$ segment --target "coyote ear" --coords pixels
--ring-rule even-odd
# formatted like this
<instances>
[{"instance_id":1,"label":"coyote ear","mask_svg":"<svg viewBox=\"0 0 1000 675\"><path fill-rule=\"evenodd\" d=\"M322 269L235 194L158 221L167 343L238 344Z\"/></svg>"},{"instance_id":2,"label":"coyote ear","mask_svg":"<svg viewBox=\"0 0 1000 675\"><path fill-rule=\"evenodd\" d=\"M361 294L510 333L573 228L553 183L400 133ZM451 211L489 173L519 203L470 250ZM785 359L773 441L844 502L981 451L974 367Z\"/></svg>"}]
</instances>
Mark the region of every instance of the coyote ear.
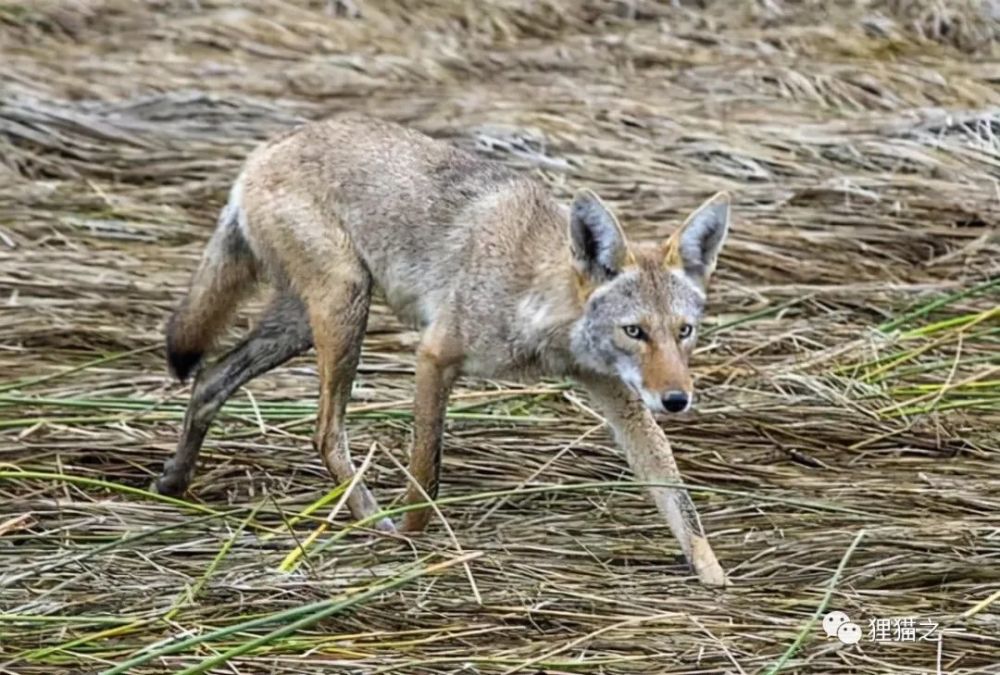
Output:
<instances>
[{"instance_id":1,"label":"coyote ear","mask_svg":"<svg viewBox=\"0 0 1000 675\"><path fill-rule=\"evenodd\" d=\"M576 195L572 205L570 217L570 236L572 253L575 265L579 271L593 281L599 283L610 279L617 275L632 259L624 233L616 218L595 193L589 190L581 190Z\"/></svg>"},{"instance_id":2,"label":"coyote ear","mask_svg":"<svg viewBox=\"0 0 1000 675\"><path fill-rule=\"evenodd\" d=\"M720 192L702 204L668 240L666 245L665 266L670 267L681 267L690 276L705 285L715 268L718 256L728 232L730 213L730 197L726 192Z\"/></svg>"}]
</instances>

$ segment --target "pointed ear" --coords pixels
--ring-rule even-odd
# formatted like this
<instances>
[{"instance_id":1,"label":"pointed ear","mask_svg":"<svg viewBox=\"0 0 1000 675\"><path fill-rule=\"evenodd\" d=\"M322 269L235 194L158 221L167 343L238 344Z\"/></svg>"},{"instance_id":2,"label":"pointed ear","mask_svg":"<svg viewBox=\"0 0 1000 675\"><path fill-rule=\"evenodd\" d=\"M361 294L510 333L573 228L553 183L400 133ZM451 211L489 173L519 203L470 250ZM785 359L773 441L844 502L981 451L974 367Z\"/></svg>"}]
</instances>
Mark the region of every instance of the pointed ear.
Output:
<instances>
[{"instance_id":1,"label":"pointed ear","mask_svg":"<svg viewBox=\"0 0 1000 675\"><path fill-rule=\"evenodd\" d=\"M616 218L595 193L589 190L581 190L575 197L571 208L570 219L570 240L574 264L581 273L595 283L606 281L617 275L632 259L624 233Z\"/></svg>"},{"instance_id":2,"label":"pointed ear","mask_svg":"<svg viewBox=\"0 0 1000 675\"><path fill-rule=\"evenodd\" d=\"M665 262L666 267L680 267L694 279L705 285L715 268L718 256L728 232L730 213L730 197L726 192L720 192L708 200L692 213L681 227L667 240Z\"/></svg>"}]
</instances>

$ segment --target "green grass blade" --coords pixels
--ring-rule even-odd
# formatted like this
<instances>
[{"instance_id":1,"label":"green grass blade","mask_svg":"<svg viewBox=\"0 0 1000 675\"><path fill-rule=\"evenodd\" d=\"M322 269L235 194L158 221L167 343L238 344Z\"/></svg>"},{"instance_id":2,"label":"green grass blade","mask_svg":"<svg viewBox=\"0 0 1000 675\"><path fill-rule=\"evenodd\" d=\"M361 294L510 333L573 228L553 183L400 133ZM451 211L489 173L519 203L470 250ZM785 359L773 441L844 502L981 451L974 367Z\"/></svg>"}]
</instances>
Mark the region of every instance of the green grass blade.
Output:
<instances>
[{"instance_id":1,"label":"green grass blade","mask_svg":"<svg viewBox=\"0 0 1000 675\"><path fill-rule=\"evenodd\" d=\"M425 566L423 564L428 558L421 559L417 565L385 582L374 584L362 592L342 598L321 601L236 624L201 635L192 637L145 652L101 673L101 675L118 675L156 658L182 652L192 647L277 622L292 621L281 628L226 651L181 672L185 674L201 673L234 657L252 650L311 625L328 616L353 606L387 591L397 588L425 575L437 573L457 564L467 562L482 554L471 552L445 561Z\"/></svg>"},{"instance_id":2,"label":"green grass blade","mask_svg":"<svg viewBox=\"0 0 1000 675\"><path fill-rule=\"evenodd\" d=\"M779 672L798 650L812 632L820 617L826 609L837 585L849 560L865 535L865 530L861 529L857 534L842 557L836 570L828 585L822 601L810 619L803 627L795 639L782 655L777 662L766 671L766 675L774 675Z\"/></svg>"}]
</instances>

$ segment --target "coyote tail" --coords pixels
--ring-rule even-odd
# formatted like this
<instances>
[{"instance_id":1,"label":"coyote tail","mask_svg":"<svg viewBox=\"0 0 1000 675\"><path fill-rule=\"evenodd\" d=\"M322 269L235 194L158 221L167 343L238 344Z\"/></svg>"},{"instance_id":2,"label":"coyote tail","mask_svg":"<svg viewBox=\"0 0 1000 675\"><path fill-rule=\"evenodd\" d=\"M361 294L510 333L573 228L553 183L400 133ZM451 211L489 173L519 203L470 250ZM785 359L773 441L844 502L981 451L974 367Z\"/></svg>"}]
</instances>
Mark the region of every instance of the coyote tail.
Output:
<instances>
[{"instance_id":1,"label":"coyote tail","mask_svg":"<svg viewBox=\"0 0 1000 675\"><path fill-rule=\"evenodd\" d=\"M206 352L228 325L241 300L254 288L257 276L257 263L246 239L242 222L245 217L241 204L241 187L238 181L233 188L228 202L222 211L217 227L208 244L192 280L188 294L170 318L166 332L166 346L169 369L179 380L184 381L198 365Z\"/></svg>"}]
</instances>

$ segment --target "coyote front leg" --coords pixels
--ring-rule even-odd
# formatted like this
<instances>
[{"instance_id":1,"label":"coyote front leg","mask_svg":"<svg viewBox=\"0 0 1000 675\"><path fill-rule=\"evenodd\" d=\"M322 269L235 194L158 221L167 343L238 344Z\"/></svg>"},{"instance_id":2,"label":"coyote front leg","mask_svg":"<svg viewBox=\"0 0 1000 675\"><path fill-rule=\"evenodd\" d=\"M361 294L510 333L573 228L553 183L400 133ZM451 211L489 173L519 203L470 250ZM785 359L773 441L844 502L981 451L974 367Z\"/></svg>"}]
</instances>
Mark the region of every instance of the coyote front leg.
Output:
<instances>
[{"instance_id":1,"label":"coyote front leg","mask_svg":"<svg viewBox=\"0 0 1000 675\"><path fill-rule=\"evenodd\" d=\"M404 500L406 504L420 503L437 497L440 471L443 430L449 394L459 371L459 357L446 337L439 337L436 329L430 328L418 348L416 371L416 390L414 406L414 436L410 459L409 472L416 484L409 487ZM407 512L404 518L404 530L413 532L423 530L427 525L431 512L428 507Z\"/></svg>"},{"instance_id":2,"label":"coyote front leg","mask_svg":"<svg viewBox=\"0 0 1000 675\"><path fill-rule=\"evenodd\" d=\"M616 440L622 448L637 480L644 483L679 483L681 478L668 440L650 411L623 384L611 380L596 379L583 382L590 392L593 400L612 426ZM711 586L724 586L728 581L706 537L693 502L686 490L667 487L651 487L650 492L659 510L663 514L689 562L702 583Z\"/></svg>"}]
</instances>

